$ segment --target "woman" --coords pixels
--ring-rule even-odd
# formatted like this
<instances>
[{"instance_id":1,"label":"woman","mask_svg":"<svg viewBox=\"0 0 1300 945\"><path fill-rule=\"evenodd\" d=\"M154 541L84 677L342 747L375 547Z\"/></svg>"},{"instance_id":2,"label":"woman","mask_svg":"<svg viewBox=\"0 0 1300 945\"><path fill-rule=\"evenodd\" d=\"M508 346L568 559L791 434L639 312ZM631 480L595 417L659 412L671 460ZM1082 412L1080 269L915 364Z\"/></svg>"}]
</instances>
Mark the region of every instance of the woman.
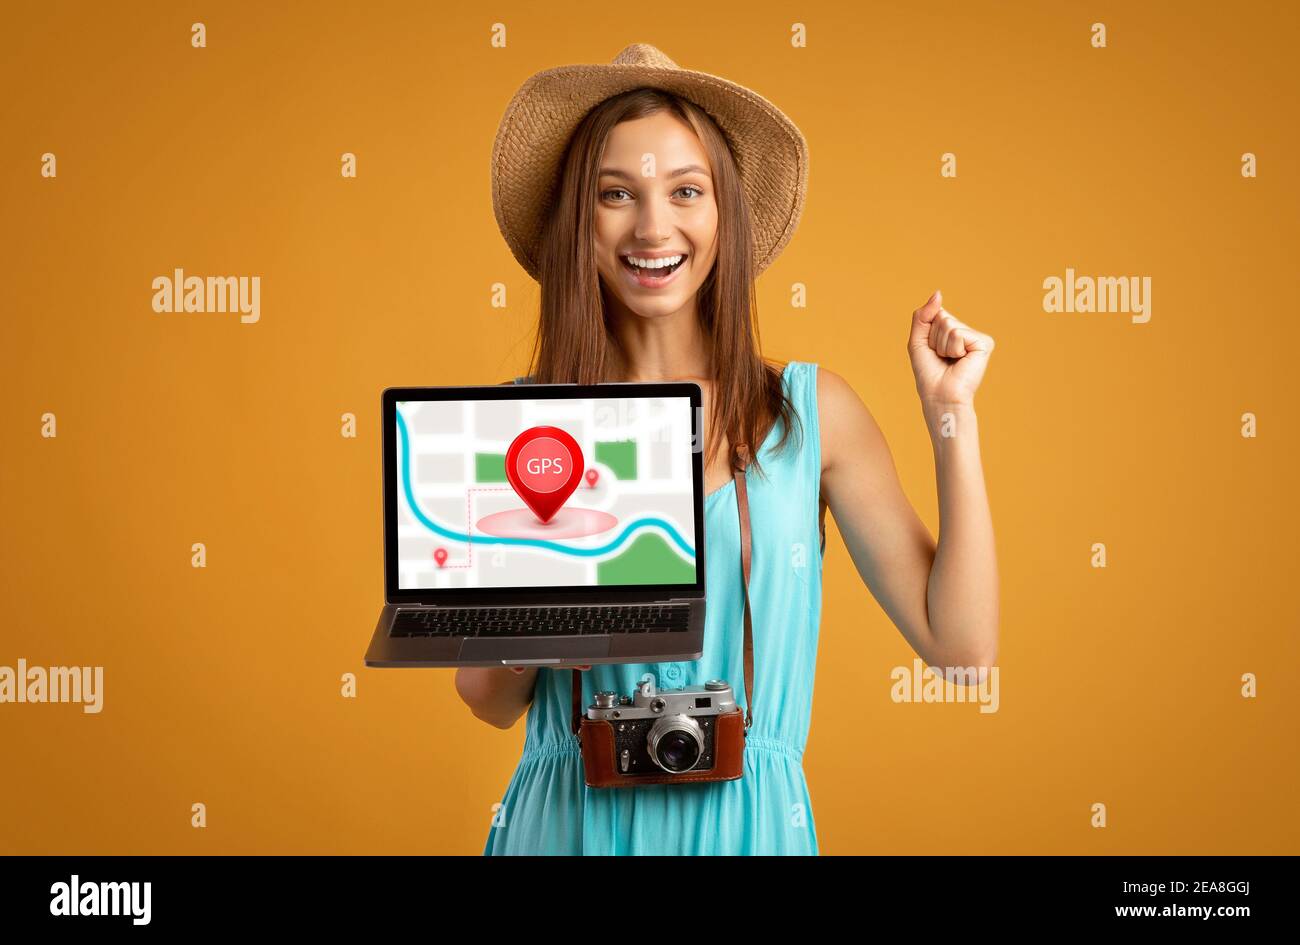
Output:
<instances>
[{"instance_id":1,"label":"woman","mask_svg":"<svg viewBox=\"0 0 1300 945\"><path fill-rule=\"evenodd\" d=\"M904 496L882 433L859 398L839 375L806 362L771 365L758 352L752 282L789 241L801 212L808 162L805 142L790 120L753 92L714 76L680 69L655 48L636 43L607 66L575 66L538 73L519 90L507 111L493 153L493 192L498 222L516 257L541 285L541 313L532 374L537 382L694 380L704 391L707 619L702 659L676 663L582 666L584 697L602 689L630 695L646 672L664 689L698 684L715 677L731 682L742 707L742 595L735 488L730 475L738 443L760 444L746 478L752 526L753 726L745 740L743 777L732 781L587 789L579 746L570 726L570 668L460 668L456 688L477 718L506 729L528 710L525 749L486 840L485 854L817 854L818 844L801 758L809 725L820 614L825 509L829 506L863 581L918 655L933 667L988 667L996 656L998 614L997 573L972 400L994 342L943 311L938 291L913 315L908 350L935 452L942 529L938 547Z\"/></svg>"}]
</instances>

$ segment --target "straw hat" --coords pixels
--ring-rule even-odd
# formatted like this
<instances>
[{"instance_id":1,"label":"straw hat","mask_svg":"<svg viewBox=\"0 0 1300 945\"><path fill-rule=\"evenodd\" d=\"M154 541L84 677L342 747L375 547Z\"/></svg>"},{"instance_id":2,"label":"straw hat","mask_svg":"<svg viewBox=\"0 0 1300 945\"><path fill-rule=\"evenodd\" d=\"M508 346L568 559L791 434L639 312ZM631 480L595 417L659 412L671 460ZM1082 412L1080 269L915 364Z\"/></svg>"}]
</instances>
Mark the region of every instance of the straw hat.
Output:
<instances>
[{"instance_id":1,"label":"straw hat","mask_svg":"<svg viewBox=\"0 0 1300 945\"><path fill-rule=\"evenodd\" d=\"M734 153L752 213L756 275L766 269L788 243L798 224L804 202L808 168L808 147L798 127L769 101L745 87L711 74L682 69L656 47L639 43L626 46L610 64L577 64L544 70L530 77L512 97L499 126L491 157L492 197L496 221L515 258L537 281L539 245L544 222L559 181L561 159L572 132L590 109L611 96L645 85L666 90L691 101L706 111L723 131Z\"/></svg>"}]
</instances>

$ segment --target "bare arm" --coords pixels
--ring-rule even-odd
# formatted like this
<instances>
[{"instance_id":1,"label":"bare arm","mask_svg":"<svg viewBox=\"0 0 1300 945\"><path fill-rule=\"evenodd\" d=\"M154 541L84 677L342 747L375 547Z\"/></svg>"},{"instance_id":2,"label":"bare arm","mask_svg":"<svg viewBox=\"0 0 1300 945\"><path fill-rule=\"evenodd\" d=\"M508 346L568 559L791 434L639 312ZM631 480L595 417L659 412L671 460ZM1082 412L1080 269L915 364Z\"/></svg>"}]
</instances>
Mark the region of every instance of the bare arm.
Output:
<instances>
[{"instance_id":1,"label":"bare arm","mask_svg":"<svg viewBox=\"0 0 1300 945\"><path fill-rule=\"evenodd\" d=\"M532 700L538 672L536 667L528 667L520 674L507 667L458 667L455 678L456 691L475 717L501 729L510 729L527 710Z\"/></svg>"},{"instance_id":2,"label":"bare arm","mask_svg":"<svg viewBox=\"0 0 1300 945\"><path fill-rule=\"evenodd\" d=\"M918 373L923 413L934 449L941 533L937 545L905 496L884 436L866 406L842 377L822 368L818 373L819 418L823 433L822 491L856 567L874 597L920 657L930 666L990 666L997 656L999 616L998 576L991 518L982 472L971 384L939 386L943 370L976 352L974 337L963 338L953 330L962 325L941 309L939 299L934 298L914 315L913 343L926 349L914 352L923 367L941 369L934 379Z\"/></svg>"}]
</instances>

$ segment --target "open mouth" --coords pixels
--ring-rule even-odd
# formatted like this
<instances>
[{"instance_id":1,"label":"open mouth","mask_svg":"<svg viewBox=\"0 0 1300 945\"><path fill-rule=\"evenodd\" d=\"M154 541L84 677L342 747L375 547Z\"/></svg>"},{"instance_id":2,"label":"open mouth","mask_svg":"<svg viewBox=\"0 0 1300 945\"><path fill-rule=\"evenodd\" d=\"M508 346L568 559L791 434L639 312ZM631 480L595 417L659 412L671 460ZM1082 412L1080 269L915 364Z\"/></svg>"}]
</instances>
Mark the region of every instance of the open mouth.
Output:
<instances>
[{"instance_id":1,"label":"open mouth","mask_svg":"<svg viewBox=\"0 0 1300 945\"><path fill-rule=\"evenodd\" d=\"M649 266L639 266L633 263L627 255L619 257L623 266L643 283L651 283L664 281L685 264L688 258L688 254L681 254L668 258L675 261L664 264ZM643 262L661 263L661 260L643 260Z\"/></svg>"}]
</instances>

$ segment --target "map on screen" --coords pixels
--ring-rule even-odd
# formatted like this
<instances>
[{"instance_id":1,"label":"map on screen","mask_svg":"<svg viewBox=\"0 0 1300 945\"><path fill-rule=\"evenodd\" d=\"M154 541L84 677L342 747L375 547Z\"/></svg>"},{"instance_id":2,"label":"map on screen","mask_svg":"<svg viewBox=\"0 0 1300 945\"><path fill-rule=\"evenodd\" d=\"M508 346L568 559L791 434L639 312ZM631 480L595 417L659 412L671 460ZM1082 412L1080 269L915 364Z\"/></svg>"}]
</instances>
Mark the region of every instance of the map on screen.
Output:
<instances>
[{"instance_id":1,"label":"map on screen","mask_svg":"<svg viewBox=\"0 0 1300 945\"><path fill-rule=\"evenodd\" d=\"M398 587L402 589L677 584L696 583L691 402L687 397L396 402L396 428Z\"/></svg>"}]
</instances>

